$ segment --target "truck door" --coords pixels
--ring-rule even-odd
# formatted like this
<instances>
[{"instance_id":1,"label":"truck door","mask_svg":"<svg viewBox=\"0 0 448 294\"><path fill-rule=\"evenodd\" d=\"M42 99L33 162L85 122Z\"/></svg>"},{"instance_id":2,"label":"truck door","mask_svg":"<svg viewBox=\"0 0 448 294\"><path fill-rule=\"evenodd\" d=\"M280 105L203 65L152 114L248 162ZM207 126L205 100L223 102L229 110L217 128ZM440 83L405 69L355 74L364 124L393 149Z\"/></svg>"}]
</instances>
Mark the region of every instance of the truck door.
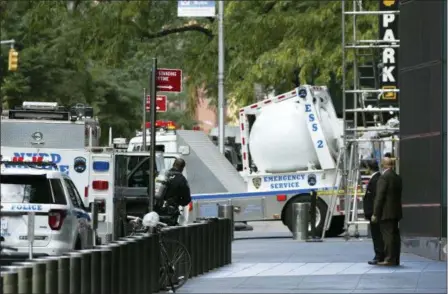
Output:
<instances>
[{"instance_id":1,"label":"truck door","mask_svg":"<svg viewBox=\"0 0 448 294\"><path fill-rule=\"evenodd\" d=\"M120 179L120 184L118 188L126 203L126 212L128 215L143 216L147 211L149 203L148 190L150 175L150 169L149 152L137 152L133 153L116 154L116 160L121 163L121 173L115 176ZM160 161L160 155L156 153L156 165L155 176L159 170L163 170L163 153Z\"/></svg>"}]
</instances>

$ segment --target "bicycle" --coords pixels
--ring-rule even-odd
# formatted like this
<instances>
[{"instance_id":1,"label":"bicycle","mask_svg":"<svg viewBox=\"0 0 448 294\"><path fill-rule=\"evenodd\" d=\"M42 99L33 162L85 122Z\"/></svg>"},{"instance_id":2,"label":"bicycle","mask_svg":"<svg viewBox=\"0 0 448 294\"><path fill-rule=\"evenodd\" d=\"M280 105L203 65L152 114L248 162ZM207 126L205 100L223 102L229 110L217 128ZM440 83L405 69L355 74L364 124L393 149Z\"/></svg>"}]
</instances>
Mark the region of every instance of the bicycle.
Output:
<instances>
[{"instance_id":1,"label":"bicycle","mask_svg":"<svg viewBox=\"0 0 448 294\"><path fill-rule=\"evenodd\" d=\"M159 217L157 213L151 212L142 219L134 216L127 216L132 226L132 231L130 235L131 236L141 233L147 233L149 228L152 226L159 235L159 241L161 264L159 280L160 289L166 290L170 288L174 292L185 284L189 277L191 272L191 257L186 247L180 241L165 238L161 232L164 227L168 227L168 225L159 221ZM150 223L144 224L142 223L147 217L151 218ZM181 263L182 258L184 258L184 263Z\"/></svg>"}]
</instances>

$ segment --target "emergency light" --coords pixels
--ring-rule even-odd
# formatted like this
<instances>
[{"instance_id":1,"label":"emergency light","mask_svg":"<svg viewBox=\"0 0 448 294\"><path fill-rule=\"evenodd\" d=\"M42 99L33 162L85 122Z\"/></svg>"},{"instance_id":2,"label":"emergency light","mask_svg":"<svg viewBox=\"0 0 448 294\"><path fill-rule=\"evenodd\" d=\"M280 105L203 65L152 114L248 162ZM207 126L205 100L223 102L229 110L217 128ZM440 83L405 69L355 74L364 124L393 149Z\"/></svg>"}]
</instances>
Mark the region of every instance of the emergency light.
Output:
<instances>
[{"instance_id":1,"label":"emergency light","mask_svg":"<svg viewBox=\"0 0 448 294\"><path fill-rule=\"evenodd\" d=\"M109 170L110 166L109 162L105 161L94 161L92 166L94 171L102 171L104 172Z\"/></svg>"},{"instance_id":2,"label":"emergency light","mask_svg":"<svg viewBox=\"0 0 448 294\"><path fill-rule=\"evenodd\" d=\"M58 107L58 103L56 102L33 102L25 101L24 103L23 101L22 108L24 109L45 110L56 110Z\"/></svg>"},{"instance_id":3,"label":"emergency light","mask_svg":"<svg viewBox=\"0 0 448 294\"><path fill-rule=\"evenodd\" d=\"M156 128L158 128L170 130L176 130L176 126L174 122L172 121L170 121L156 120L155 125ZM146 127L148 130L151 126L151 124L150 122L146 122Z\"/></svg>"},{"instance_id":4,"label":"emergency light","mask_svg":"<svg viewBox=\"0 0 448 294\"><path fill-rule=\"evenodd\" d=\"M96 180L92 182L92 189L97 190L108 190L109 186L109 182L108 181L100 180Z\"/></svg>"}]
</instances>

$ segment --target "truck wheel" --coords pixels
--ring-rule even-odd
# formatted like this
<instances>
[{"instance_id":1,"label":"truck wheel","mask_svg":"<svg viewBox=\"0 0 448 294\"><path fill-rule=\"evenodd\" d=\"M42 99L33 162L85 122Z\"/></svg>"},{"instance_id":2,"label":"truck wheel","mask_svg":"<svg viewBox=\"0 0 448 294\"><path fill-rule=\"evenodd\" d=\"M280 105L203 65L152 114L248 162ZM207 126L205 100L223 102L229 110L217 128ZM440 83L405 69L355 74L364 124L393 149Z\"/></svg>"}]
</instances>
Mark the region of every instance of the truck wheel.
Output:
<instances>
[{"instance_id":1,"label":"truck wheel","mask_svg":"<svg viewBox=\"0 0 448 294\"><path fill-rule=\"evenodd\" d=\"M303 196L299 195L291 199L287 204L284 210L283 217L282 216L283 222L288 228L292 233L292 208L294 203L310 203L312 197L308 194ZM315 231L316 237L321 237L325 221L327 210L327 206L325 202L319 198L318 198L316 202L316 229ZM311 226L309 226L309 232L308 230L309 236L311 233Z\"/></svg>"},{"instance_id":2,"label":"truck wheel","mask_svg":"<svg viewBox=\"0 0 448 294\"><path fill-rule=\"evenodd\" d=\"M331 222L330 227L327 231L326 234L327 237L336 237L344 233L344 225L345 217L343 216L338 215L333 217Z\"/></svg>"}]
</instances>

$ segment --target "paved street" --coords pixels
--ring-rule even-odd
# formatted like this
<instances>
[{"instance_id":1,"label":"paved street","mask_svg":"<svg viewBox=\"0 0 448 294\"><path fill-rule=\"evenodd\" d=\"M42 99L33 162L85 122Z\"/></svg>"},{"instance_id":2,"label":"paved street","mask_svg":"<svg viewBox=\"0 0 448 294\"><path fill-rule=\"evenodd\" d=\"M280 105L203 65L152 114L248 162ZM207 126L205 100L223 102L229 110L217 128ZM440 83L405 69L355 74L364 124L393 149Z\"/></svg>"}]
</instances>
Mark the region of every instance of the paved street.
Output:
<instances>
[{"instance_id":1,"label":"paved street","mask_svg":"<svg viewBox=\"0 0 448 294\"><path fill-rule=\"evenodd\" d=\"M433 261L410 254L402 254L402 266L395 268L386 268L367 265L366 261L372 258L372 247L370 239L352 239L347 242L340 238L328 239L321 243L303 243L295 241L287 237L289 233L278 223L251 223L255 231L247 232L236 232L233 247L233 264L193 279L180 289L178 293L446 293L446 263ZM259 238L255 239L237 239L250 236ZM275 238L265 239L260 238L269 235Z\"/></svg>"}]
</instances>

